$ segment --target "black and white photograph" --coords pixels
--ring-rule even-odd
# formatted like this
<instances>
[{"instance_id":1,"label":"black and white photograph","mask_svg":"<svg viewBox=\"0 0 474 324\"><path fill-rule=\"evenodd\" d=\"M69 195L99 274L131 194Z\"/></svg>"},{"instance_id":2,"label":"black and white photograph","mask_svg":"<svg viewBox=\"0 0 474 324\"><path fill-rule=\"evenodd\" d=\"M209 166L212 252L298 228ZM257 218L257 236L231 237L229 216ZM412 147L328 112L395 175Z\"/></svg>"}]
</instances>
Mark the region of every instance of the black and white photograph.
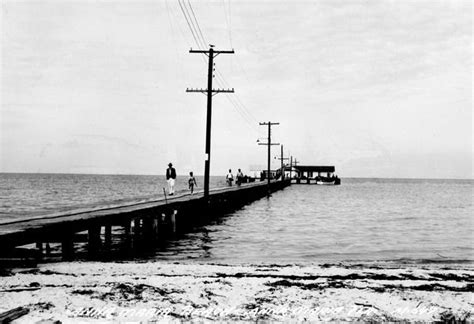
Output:
<instances>
[{"instance_id":1,"label":"black and white photograph","mask_svg":"<svg viewBox=\"0 0 474 324\"><path fill-rule=\"evenodd\" d=\"M260 323L381 322L474 323L473 1L465 0L0 0L0 324L241 322Z\"/></svg>"}]
</instances>

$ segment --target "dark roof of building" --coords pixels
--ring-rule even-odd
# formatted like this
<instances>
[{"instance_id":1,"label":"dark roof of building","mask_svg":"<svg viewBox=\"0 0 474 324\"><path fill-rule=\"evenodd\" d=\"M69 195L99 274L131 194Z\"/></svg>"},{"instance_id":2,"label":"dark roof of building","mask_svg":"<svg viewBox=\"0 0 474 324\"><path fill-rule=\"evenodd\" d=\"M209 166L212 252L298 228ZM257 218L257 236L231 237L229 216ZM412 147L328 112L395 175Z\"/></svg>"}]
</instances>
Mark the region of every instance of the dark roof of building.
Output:
<instances>
[{"instance_id":1,"label":"dark roof of building","mask_svg":"<svg viewBox=\"0 0 474 324\"><path fill-rule=\"evenodd\" d=\"M293 168L301 172L335 172L335 167L333 166L316 166L302 165L298 165Z\"/></svg>"}]
</instances>

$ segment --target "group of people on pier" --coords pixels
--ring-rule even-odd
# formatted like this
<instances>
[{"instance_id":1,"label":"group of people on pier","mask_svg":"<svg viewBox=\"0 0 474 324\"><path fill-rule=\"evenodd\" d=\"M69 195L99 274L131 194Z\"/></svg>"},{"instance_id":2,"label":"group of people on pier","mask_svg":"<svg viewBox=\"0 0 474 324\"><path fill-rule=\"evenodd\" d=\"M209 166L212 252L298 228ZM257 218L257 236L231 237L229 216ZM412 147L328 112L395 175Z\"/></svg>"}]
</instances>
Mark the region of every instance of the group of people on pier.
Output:
<instances>
[{"instance_id":1,"label":"group of people on pier","mask_svg":"<svg viewBox=\"0 0 474 324\"><path fill-rule=\"evenodd\" d=\"M169 196L174 195L175 189L175 183L177 175L172 163L170 162L166 171L166 178L168 186L168 192ZM192 195L194 192L194 187L197 187L197 182L194 176L192 171L189 172L188 185L189 189ZM245 181L246 175L245 177L240 168L236 175L236 185L239 186ZM233 180L234 182L234 177L230 168L229 172L226 176L226 182L228 186L232 186Z\"/></svg>"},{"instance_id":2,"label":"group of people on pier","mask_svg":"<svg viewBox=\"0 0 474 324\"><path fill-rule=\"evenodd\" d=\"M168 192L170 196L174 195L175 189L176 173L176 171L172 164L173 163L169 163L166 172L166 178L168 185ZM192 195L194 193L194 189L195 185L197 188L197 182L194 176L192 170L189 174L188 183L189 189Z\"/></svg>"},{"instance_id":3,"label":"group of people on pier","mask_svg":"<svg viewBox=\"0 0 474 324\"><path fill-rule=\"evenodd\" d=\"M243 182L245 177L240 168L238 171L236 177L236 182L237 186L240 186ZM231 169L229 169L229 173L226 176L226 183L229 185L227 186L232 186L232 182L234 181L234 177Z\"/></svg>"}]
</instances>

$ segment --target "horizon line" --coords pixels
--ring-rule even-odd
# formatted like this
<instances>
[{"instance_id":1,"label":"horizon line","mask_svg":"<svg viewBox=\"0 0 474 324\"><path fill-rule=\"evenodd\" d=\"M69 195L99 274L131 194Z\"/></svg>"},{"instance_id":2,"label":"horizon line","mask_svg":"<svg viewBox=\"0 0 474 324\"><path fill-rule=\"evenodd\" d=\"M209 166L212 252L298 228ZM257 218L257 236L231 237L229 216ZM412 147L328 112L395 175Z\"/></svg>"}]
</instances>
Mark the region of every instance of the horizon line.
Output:
<instances>
[{"instance_id":1,"label":"horizon line","mask_svg":"<svg viewBox=\"0 0 474 324\"><path fill-rule=\"evenodd\" d=\"M165 173L147 174L141 174L119 173L88 173L50 172L8 172L0 171L0 174L34 174L67 175L86 175L109 176L165 176ZM352 176L342 177L338 175L342 179L384 179L407 180L474 180L474 177L468 178L426 178L404 177L374 177ZM205 176L202 174L198 174L194 173L194 176ZM212 174L209 176L226 176L220 174L218 175ZM188 174L184 174L183 176L188 176Z\"/></svg>"}]
</instances>

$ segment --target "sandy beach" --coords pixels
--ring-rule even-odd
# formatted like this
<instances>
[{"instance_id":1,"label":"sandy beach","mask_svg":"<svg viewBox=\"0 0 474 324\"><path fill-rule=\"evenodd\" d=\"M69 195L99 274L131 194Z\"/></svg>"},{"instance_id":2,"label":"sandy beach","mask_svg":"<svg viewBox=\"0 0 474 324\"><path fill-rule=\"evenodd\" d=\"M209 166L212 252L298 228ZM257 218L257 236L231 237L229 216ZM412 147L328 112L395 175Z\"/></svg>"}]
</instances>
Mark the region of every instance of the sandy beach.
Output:
<instances>
[{"instance_id":1,"label":"sandy beach","mask_svg":"<svg viewBox=\"0 0 474 324\"><path fill-rule=\"evenodd\" d=\"M28 308L29 312L14 323L29 323L44 320L59 321L63 323L89 322L104 323L122 321L141 322L160 321L177 322L189 320L231 320L248 321L265 320L288 321L426 321L454 319L472 321L474 271L471 265L433 265L425 266L383 264L291 265L233 265L149 262L134 263L71 262L67 263L46 264L34 269L18 269L2 275L0 286L0 312L20 306Z\"/></svg>"}]
</instances>

